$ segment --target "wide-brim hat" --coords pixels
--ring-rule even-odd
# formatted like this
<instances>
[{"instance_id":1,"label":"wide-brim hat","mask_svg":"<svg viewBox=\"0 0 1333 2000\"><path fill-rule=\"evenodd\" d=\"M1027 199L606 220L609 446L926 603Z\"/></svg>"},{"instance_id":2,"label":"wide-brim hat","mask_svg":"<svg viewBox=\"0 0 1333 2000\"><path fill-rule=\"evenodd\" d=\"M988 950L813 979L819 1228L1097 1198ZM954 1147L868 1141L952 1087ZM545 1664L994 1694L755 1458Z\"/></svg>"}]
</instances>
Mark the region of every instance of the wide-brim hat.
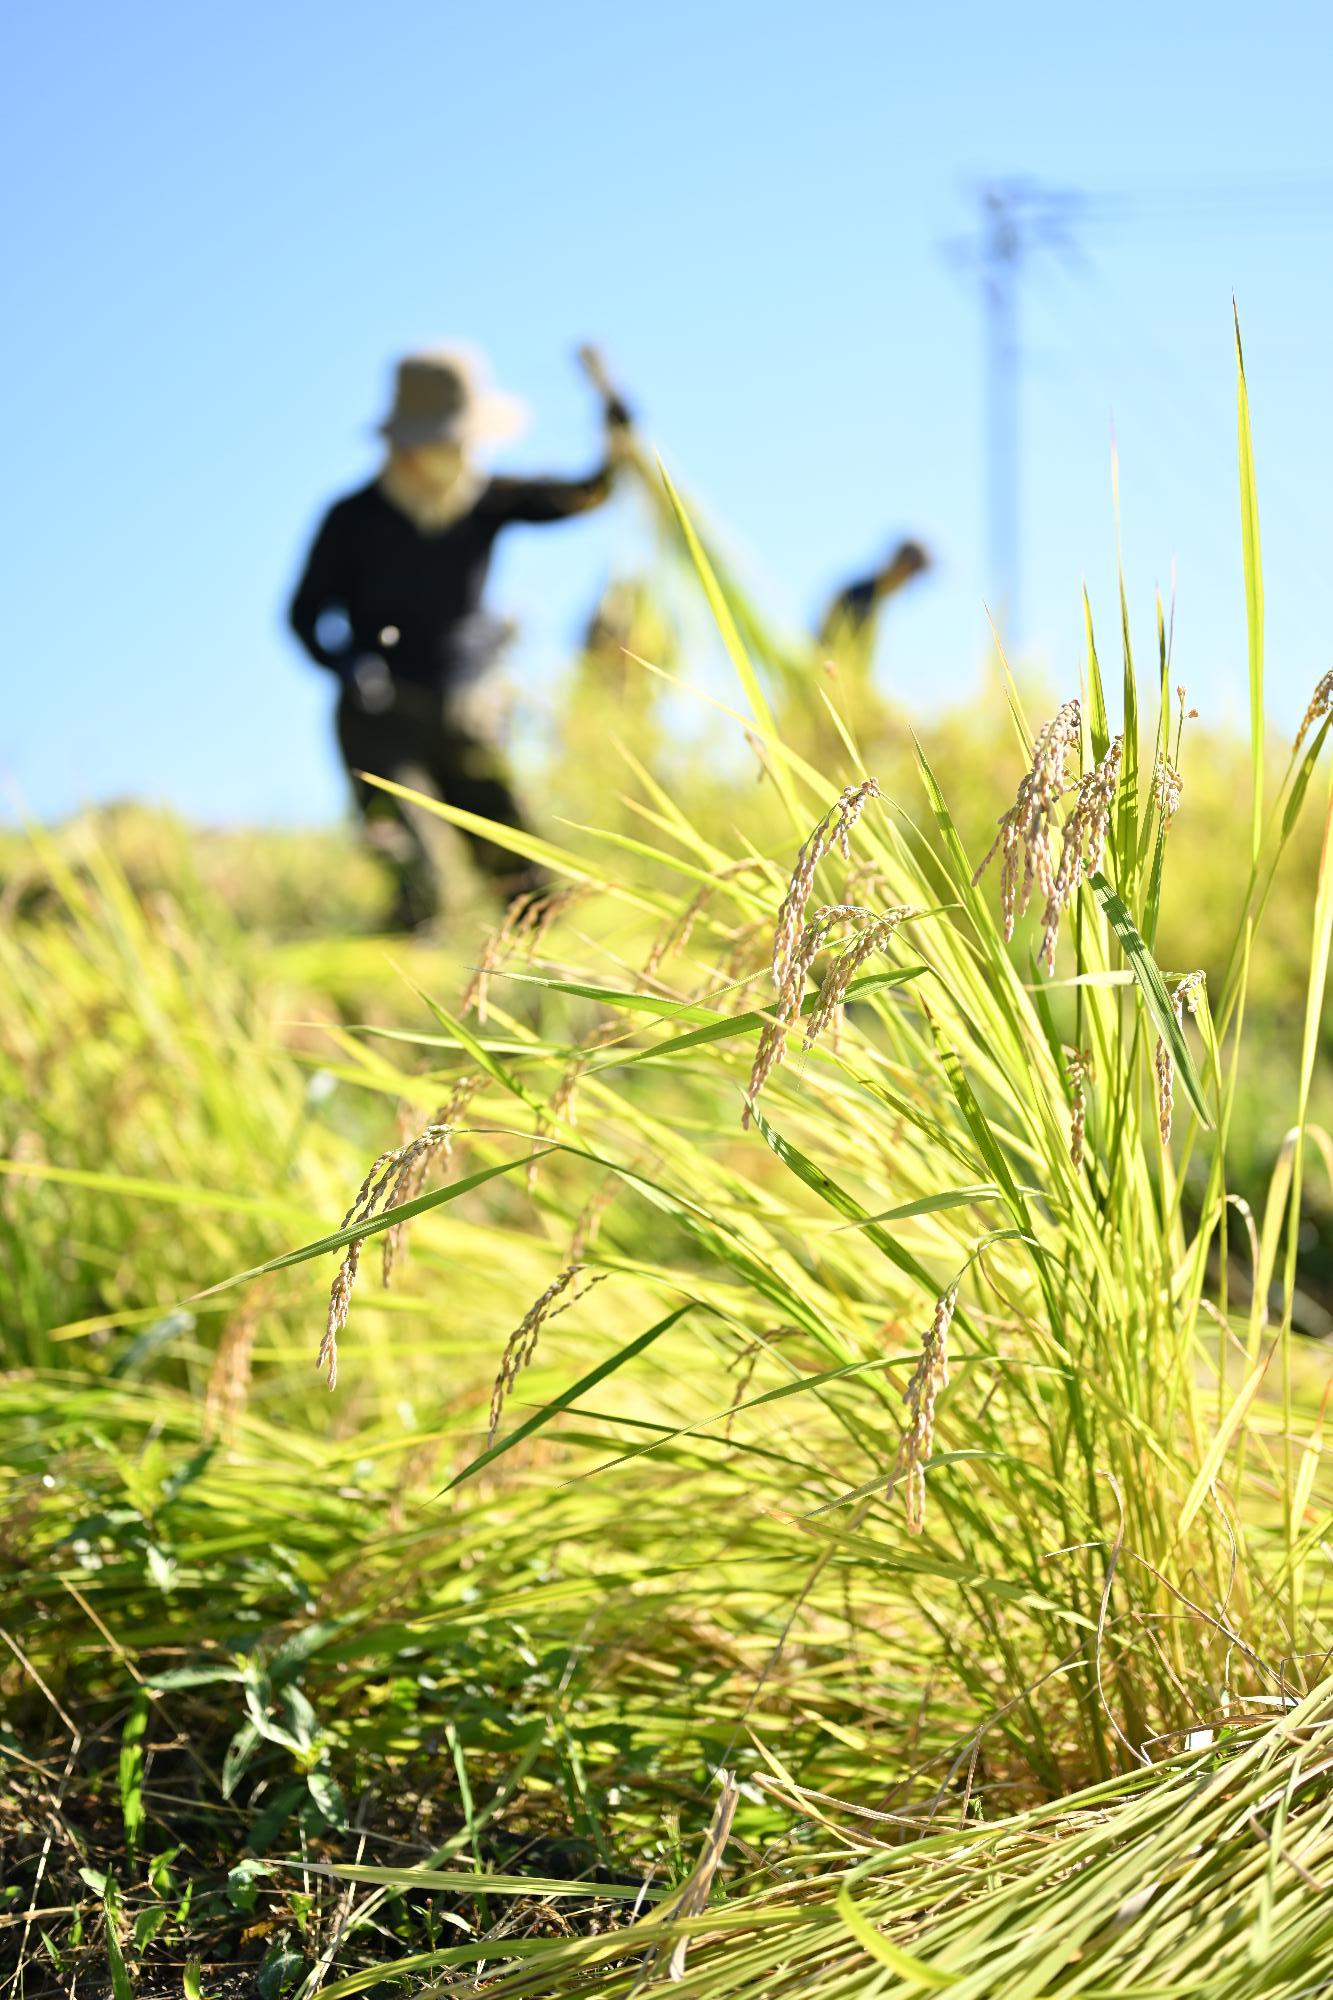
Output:
<instances>
[{"instance_id":1,"label":"wide-brim hat","mask_svg":"<svg viewBox=\"0 0 1333 2000\"><path fill-rule=\"evenodd\" d=\"M521 399L491 387L486 360L476 351L463 346L451 346L417 352L404 357L397 366L392 407L378 429L391 445L408 448L444 441L464 445L501 442L516 436L526 427L528 412Z\"/></svg>"}]
</instances>

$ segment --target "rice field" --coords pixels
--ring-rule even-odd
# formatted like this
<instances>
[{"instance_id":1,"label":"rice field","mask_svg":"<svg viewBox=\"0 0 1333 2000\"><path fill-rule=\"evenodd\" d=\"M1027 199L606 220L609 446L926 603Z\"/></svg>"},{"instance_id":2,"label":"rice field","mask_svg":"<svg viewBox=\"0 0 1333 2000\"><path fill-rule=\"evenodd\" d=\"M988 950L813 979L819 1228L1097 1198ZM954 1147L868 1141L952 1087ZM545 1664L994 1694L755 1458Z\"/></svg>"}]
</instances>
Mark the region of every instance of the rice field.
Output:
<instances>
[{"instance_id":1,"label":"rice field","mask_svg":"<svg viewBox=\"0 0 1333 2000\"><path fill-rule=\"evenodd\" d=\"M689 1995L1297 1997L1333 1982L1333 1694L1325 1440L1333 1155L1325 998L1333 909L1332 676L1318 685L1294 746L1265 728L1261 554L1243 370L1239 376L1241 524L1249 616L1250 742L1224 743L1180 690L1163 608L1136 663L1128 603L1091 612L1079 685L1033 691L997 659L989 709L912 728L851 671L823 686L747 600L665 482L662 534L731 657L731 693L695 690L724 749L715 769L672 764L649 675L617 713L623 758L589 757L540 836L490 830L557 884L541 909L459 910L442 944L374 935L375 876L349 840L209 843L130 820L17 839L3 857L0 1234L4 1316L0 1964L15 1995Z\"/></svg>"}]
</instances>

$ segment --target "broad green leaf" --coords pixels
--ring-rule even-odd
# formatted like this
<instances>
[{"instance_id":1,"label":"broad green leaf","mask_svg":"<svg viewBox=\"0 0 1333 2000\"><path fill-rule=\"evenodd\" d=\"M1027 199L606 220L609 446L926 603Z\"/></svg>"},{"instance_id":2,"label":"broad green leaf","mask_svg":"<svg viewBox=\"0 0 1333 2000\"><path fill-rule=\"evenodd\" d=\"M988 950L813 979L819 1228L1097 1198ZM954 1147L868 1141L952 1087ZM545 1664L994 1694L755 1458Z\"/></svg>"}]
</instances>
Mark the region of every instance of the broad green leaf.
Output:
<instances>
[{"instance_id":1,"label":"broad green leaf","mask_svg":"<svg viewBox=\"0 0 1333 2000\"><path fill-rule=\"evenodd\" d=\"M894 1208L866 1217L866 1222L881 1223L902 1221L975 1204L984 1200L1006 1199L1003 1189L993 1183L981 1183L973 1186L923 1197ZM860 1227L864 1224L852 1224L848 1227Z\"/></svg>"},{"instance_id":2,"label":"broad green leaf","mask_svg":"<svg viewBox=\"0 0 1333 2000\"><path fill-rule=\"evenodd\" d=\"M174 1668L152 1673L145 1677L145 1686L160 1692L211 1685L227 1682L239 1683L244 1681L245 1675L241 1668L229 1665Z\"/></svg>"},{"instance_id":3,"label":"broad green leaf","mask_svg":"<svg viewBox=\"0 0 1333 2000\"><path fill-rule=\"evenodd\" d=\"M111 1982L111 2000L135 2000L118 1934L119 1916L119 1899L114 1878L108 1878L103 1897L105 1924L105 1943Z\"/></svg>"},{"instance_id":4,"label":"broad green leaf","mask_svg":"<svg viewBox=\"0 0 1333 2000\"><path fill-rule=\"evenodd\" d=\"M127 1854L131 1864L135 1862L146 1819L143 1795L144 1759L143 1740L147 1729L149 1698L147 1691L142 1688L136 1695L122 1729L118 1766L118 1785Z\"/></svg>"},{"instance_id":5,"label":"broad green leaf","mask_svg":"<svg viewBox=\"0 0 1333 2000\"><path fill-rule=\"evenodd\" d=\"M218 1190L197 1185L158 1181L109 1171L63 1167L45 1162L0 1159L0 1175L34 1179L111 1194L122 1194L157 1203L268 1217L289 1217L300 1212L292 1204L269 1197Z\"/></svg>"},{"instance_id":6,"label":"broad green leaf","mask_svg":"<svg viewBox=\"0 0 1333 2000\"><path fill-rule=\"evenodd\" d=\"M900 1269L911 1276L927 1290L938 1289L929 1272L865 1211L836 1181L773 1128L757 1105L750 1106L754 1125L776 1156L801 1180L841 1215L865 1229L868 1238Z\"/></svg>"},{"instance_id":7,"label":"broad green leaf","mask_svg":"<svg viewBox=\"0 0 1333 2000\"><path fill-rule=\"evenodd\" d=\"M486 1074L535 1113L541 1113L544 1108L542 1103L462 1021L451 1014L422 989L409 981L414 991L449 1034L458 1040L463 1048Z\"/></svg>"}]
</instances>

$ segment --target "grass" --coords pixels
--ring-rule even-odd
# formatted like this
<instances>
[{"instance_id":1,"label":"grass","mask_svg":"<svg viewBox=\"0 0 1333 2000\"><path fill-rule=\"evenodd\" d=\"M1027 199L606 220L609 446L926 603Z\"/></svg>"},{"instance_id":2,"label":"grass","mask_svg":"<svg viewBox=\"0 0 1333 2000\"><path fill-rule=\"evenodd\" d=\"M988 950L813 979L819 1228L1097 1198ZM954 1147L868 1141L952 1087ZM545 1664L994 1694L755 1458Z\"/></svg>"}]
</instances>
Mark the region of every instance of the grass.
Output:
<instances>
[{"instance_id":1,"label":"grass","mask_svg":"<svg viewBox=\"0 0 1333 2000\"><path fill-rule=\"evenodd\" d=\"M1327 1067L1322 1025L1333 888L1319 726L1289 759L1263 741L1262 634L1251 629L1254 740L1241 752L1181 726L1166 638L1141 686L1126 635L1118 701L1109 698L1091 621L1082 681L1030 709L1002 669L999 724L880 730L870 702L824 708L667 495L742 681L735 748L764 778L655 776L630 750L622 799L596 774L549 838L513 841L576 889L544 933L495 952L483 1011L460 1000L479 953L319 935L288 879L275 941L240 934L197 869L153 883L104 842L39 840L21 866L27 917L4 941L4 1373L6 1878L0 1933L17 1992L629 1994L674 1975L681 1993L1297 1995L1333 1954L1320 1892L1333 1864L1323 1347ZM1086 872L1065 875L1052 975L1035 959L1045 894L1007 940L998 883L975 873L1050 713L1077 695L1065 779L1092 771L1124 722L1115 797ZM461 1110L409 1205L335 1228L375 1159L411 1142L462 1084ZM364 1241L332 1395L315 1374L328 1286L351 1241ZM1242 373L1242 513L1252 629L1263 603ZM1072 797L1051 786L1029 832L1057 864ZM864 791L847 850L808 838L850 784ZM1247 805L1230 872L1217 866L1240 764ZM391 1289L378 1285L378 1237L407 1220ZM784 896L791 920L775 986L771 949ZM1158 758L1184 778L1169 824ZM1170 1059L1174 1129L1162 1138L1164 1061ZM1180 987L1208 968L1197 1019ZM820 1012L848 979L840 1022Z\"/></svg>"}]
</instances>

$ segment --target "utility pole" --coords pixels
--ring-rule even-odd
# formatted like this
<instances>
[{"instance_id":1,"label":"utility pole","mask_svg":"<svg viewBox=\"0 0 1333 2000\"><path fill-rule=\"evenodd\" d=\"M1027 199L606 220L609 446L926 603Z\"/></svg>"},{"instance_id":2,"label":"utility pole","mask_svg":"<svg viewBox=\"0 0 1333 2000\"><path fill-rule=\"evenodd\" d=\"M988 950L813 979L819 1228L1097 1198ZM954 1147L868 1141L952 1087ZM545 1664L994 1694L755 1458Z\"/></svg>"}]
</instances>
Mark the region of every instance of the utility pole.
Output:
<instances>
[{"instance_id":1,"label":"utility pole","mask_svg":"<svg viewBox=\"0 0 1333 2000\"><path fill-rule=\"evenodd\" d=\"M1018 632L1020 559L1019 370L1017 280L1023 245L1022 225L1013 191L993 184L982 189L982 228L978 251L984 314L985 419L987 436L987 533L992 616L1002 640L1009 641Z\"/></svg>"},{"instance_id":2,"label":"utility pole","mask_svg":"<svg viewBox=\"0 0 1333 2000\"><path fill-rule=\"evenodd\" d=\"M980 189L981 216L978 236L948 246L956 260L980 274L983 310L986 453L986 517L992 617L1003 641L1012 645L1019 636L1022 573L1020 423L1021 355L1018 308L1019 277L1032 246L1050 247L1067 255L1074 249L1070 227L1083 203L1081 195L1023 179L989 182Z\"/></svg>"}]
</instances>

